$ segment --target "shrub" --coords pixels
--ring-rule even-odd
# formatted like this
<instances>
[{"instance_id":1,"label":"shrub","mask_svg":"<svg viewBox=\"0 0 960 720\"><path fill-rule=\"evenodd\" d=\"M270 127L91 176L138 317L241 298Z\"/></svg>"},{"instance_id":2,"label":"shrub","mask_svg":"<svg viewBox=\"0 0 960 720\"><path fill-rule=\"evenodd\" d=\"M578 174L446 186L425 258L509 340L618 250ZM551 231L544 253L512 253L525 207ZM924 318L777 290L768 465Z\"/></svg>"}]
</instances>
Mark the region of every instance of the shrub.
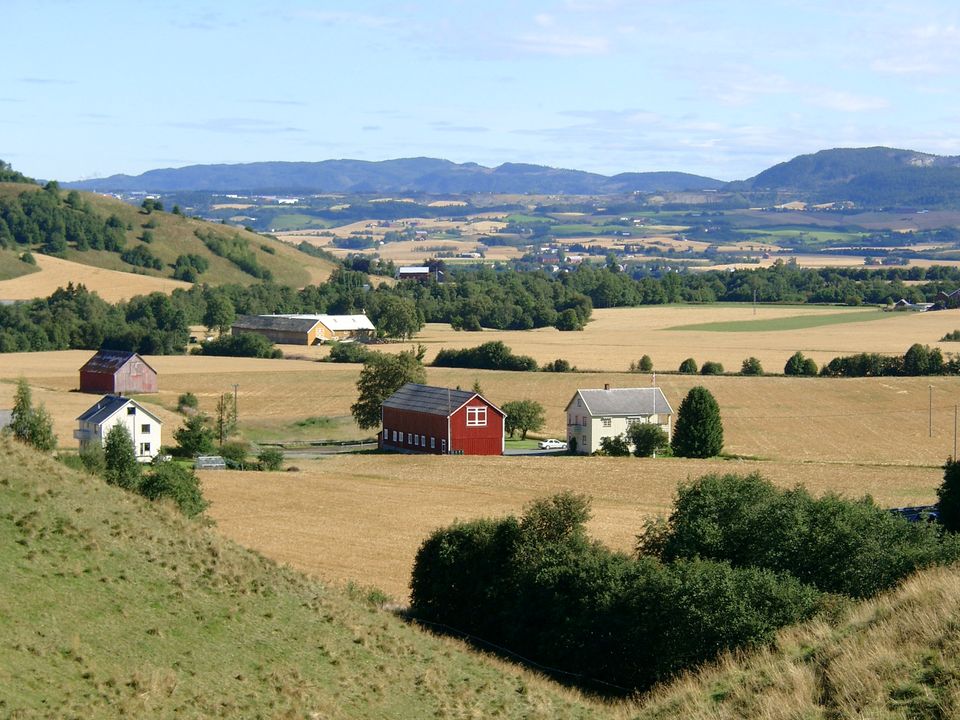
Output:
<instances>
[{"instance_id":1,"label":"shrub","mask_svg":"<svg viewBox=\"0 0 960 720\"><path fill-rule=\"evenodd\" d=\"M541 367L541 370L545 372L555 372L559 373L576 372L577 368L571 365L566 359L557 359L547 363Z\"/></svg>"},{"instance_id":2,"label":"shrub","mask_svg":"<svg viewBox=\"0 0 960 720\"><path fill-rule=\"evenodd\" d=\"M196 411L198 407L198 399L194 393L188 391L188 392L181 394L178 398L177 408L178 412L185 414L187 410L191 410Z\"/></svg>"},{"instance_id":3,"label":"shrub","mask_svg":"<svg viewBox=\"0 0 960 720\"><path fill-rule=\"evenodd\" d=\"M121 423L117 423L109 430L105 439L104 452L104 477L107 483L131 490L138 490L141 480L141 469L136 457L134 445L126 426Z\"/></svg>"},{"instance_id":4,"label":"shrub","mask_svg":"<svg viewBox=\"0 0 960 720\"><path fill-rule=\"evenodd\" d=\"M672 442L673 453L680 457L706 458L718 455L723 448L723 430L718 406L712 394L704 386L696 386L690 390L680 405Z\"/></svg>"},{"instance_id":5,"label":"shrub","mask_svg":"<svg viewBox=\"0 0 960 720\"><path fill-rule=\"evenodd\" d=\"M451 367L519 371L537 371L537 363L532 357L513 354L512 350L501 341L492 341L476 347L461 350L441 349L432 363L434 367Z\"/></svg>"},{"instance_id":6,"label":"shrub","mask_svg":"<svg viewBox=\"0 0 960 720\"><path fill-rule=\"evenodd\" d=\"M372 352L365 345L358 343L344 343L336 342L331 345L330 351L326 359L328 362L343 363L363 363L368 360Z\"/></svg>"},{"instance_id":7,"label":"shrub","mask_svg":"<svg viewBox=\"0 0 960 720\"><path fill-rule=\"evenodd\" d=\"M698 367L695 360L692 358L688 358L682 361L677 371L682 374L697 374L698 370Z\"/></svg>"},{"instance_id":8,"label":"shrub","mask_svg":"<svg viewBox=\"0 0 960 720\"><path fill-rule=\"evenodd\" d=\"M158 270L163 269L163 264L149 249L142 245L137 246L123 251L120 256L123 261L136 267L141 267Z\"/></svg>"},{"instance_id":9,"label":"shrub","mask_svg":"<svg viewBox=\"0 0 960 720\"><path fill-rule=\"evenodd\" d=\"M811 359L805 357L802 352L798 351L788 359L784 369L784 374L790 376L813 376L817 374L818 370L816 363Z\"/></svg>"},{"instance_id":10,"label":"shrub","mask_svg":"<svg viewBox=\"0 0 960 720\"><path fill-rule=\"evenodd\" d=\"M31 265L37 265L36 259L32 253L28 252L25 252L20 255L20 260L24 263Z\"/></svg>"},{"instance_id":11,"label":"shrub","mask_svg":"<svg viewBox=\"0 0 960 720\"><path fill-rule=\"evenodd\" d=\"M958 329L947 333L942 337L940 339L941 342L960 342L960 329Z\"/></svg>"},{"instance_id":12,"label":"shrub","mask_svg":"<svg viewBox=\"0 0 960 720\"><path fill-rule=\"evenodd\" d=\"M260 464L261 470L268 471L277 471L281 470L284 459L283 451L277 448L267 448L260 451L257 457Z\"/></svg>"},{"instance_id":13,"label":"shrub","mask_svg":"<svg viewBox=\"0 0 960 720\"><path fill-rule=\"evenodd\" d=\"M251 357L277 359L283 356L282 351L278 348L266 337L253 333L240 333L236 335L224 335L216 339L200 343L200 354L216 356L245 357Z\"/></svg>"},{"instance_id":14,"label":"shrub","mask_svg":"<svg viewBox=\"0 0 960 720\"><path fill-rule=\"evenodd\" d=\"M740 372L741 375L754 376L759 376L764 374L762 366L760 362L757 358L751 356L745 359L742 364Z\"/></svg>"},{"instance_id":15,"label":"shrub","mask_svg":"<svg viewBox=\"0 0 960 720\"><path fill-rule=\"evenodd\" d=\"M644 354L638 361L631 361L629 368L630 372L649 372L653 370L653 362L649 355Z\"/></svg>"},{"instance_id":16,"label":"shrub","mask_svg":"<svg viewBox=\"0 0 960 720\"><path fill-rule=\"evenodd\" d=\"M630 456L630 449L629 444L623 434L620 435L603 437L600 442L600 448L597 452L598 455L602 455L618 457Z\"/></svg>"},{"instance_id":17,"label":"shrub","mask_svg":"<svg viewBox=\"0 0 960 720\"><path fill-rule=\"evenodd\" d=\"M700 372L701 375L720 375L724 373L724 368L721 363L713 361L705 361L701 367Z\"/></svg>"},{"instance_id":18,"label":"shrub","mask_svg":"<svg viewBox=\"0 0 960 720\"><path fill-rule=\"evenodd\" d=\"M154 465L151 472L147 474L139 488L140 493L149 499L154 500L165 498L171 499L186 516L193 517L203 512L209 504L203 497L200 488L199 480L193 470L173 462L167 462Z\"/></svg>"},{"instance_id":19,"label":"shrub","mask_svg":"<svg viewBox=\"0 0 960 720\"><path fill-rule=\"evenodd\" d=\"M948 531L955 532L960 532L960 462L953 458L949 458L944 466L944 474L943 481L937 491L938 500L939 520Z\"/></svg>"},{"instance_id":20,"label":"shrub","mask_svg":"<svg viewBox=\"0 0 960 720\"><path fill-rule=\"evenodd\" d=\"M193 457L210 453L214 448L214 431L209 425L209 417L199 413L187 418L182 426L173 432L174 440L178 443L177 454L187 457Z\"/></svg>"},{"instance_id":21,"label":"shrub","mask_svg":"<svg viewBox=\"0 0 960 720\"><path fill-rule=\"evenodd\" d=\"M234 469L244 469L250 449L249 445L243 442L226 442L221 445L219 449L219 453L225 460L227 467Z\"/></svg>"},{"instance_id":22,"label":"shrub","mask_svg":"<svg viewBox=\"0 0 960 720\"><path fill-rule=\"evenodd\" d=\"M866 598L895 585L908 574L927 565L955 560L960 550L960 539L941 542L936 526L926 523L911 523L875 505L871 499L847 500L831 494L815 500L805 489L780 490L757 475L709 475L681 486L668 522L640 540L639 550L655 554L663 561L698 558L729 562L736 567L754 566L787 573L823 591Z\"/></svg>"},{"instance_id":23,"label":"shrub","mask_svg":"<svg viewBox=\"0 0 960 720\"><path fill-rule=\"evenodd\" d=\"M106 466L105 455L103 446L97 442L90 442L83 446L79 452L79 459L83 467L88 473L99 476L105 475Z\"/></svg>"},{"instance_id":24,"label":"shrub","mask_svg":"<svg viewBox=\"0 0 960 720\"><path fill-rule=\"evenodd\" d=\"M633 446L633 454L637 457L650 457L662 449L667 447L669 443L667 434L660 425L653 423L635 423L627 429L627 438Z\"/></svg>"}]
</instances>

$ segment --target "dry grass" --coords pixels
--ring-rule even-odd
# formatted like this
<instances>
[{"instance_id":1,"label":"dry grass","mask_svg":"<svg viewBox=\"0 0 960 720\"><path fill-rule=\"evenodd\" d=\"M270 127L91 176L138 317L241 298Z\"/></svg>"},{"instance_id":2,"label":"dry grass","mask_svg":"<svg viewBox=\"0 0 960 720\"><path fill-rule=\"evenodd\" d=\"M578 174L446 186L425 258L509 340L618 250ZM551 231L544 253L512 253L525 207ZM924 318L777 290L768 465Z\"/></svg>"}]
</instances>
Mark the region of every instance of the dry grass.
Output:
<instances>
[{"instance_id":1,"label":"dry grass","mask_svg":"<svg viewBox=\"0 0 960 720\"><path fill-rule=\"evenodd\" d=\"M915 575L900 588L871 601L858 604L837 624L816 621L782 631L772 647L749 653L726 656L714 664L653 691L642 704L636 718L689 718L693 720L731 720L748 717L769 720L804 718L955 718L960 710L957 658L960 653L955 621L960 611L960 572L955 568L938 568Z\"/></svg>"},{"instance_id":2,"label":"dry grass","mask_svg":"<svg viewBox=\"0 0 960 720\"><path fill-rule=\"evenodd\" d=\"M128 299L134 295L145 294L156 291L169 292L177 288L190 288L189 283L167 278L136 274L86 265L38 253L34 256L39 268L38 272L8 280L0 281L0 300L19 300L46 297L71 282L75 285L82 282L90 291L97 292L105 301L114 302Z\"/></svg>"},{"instance_id":3,"label":"dry grass","mask_svg":"<svg viewBox=\"0 0 960 720\"><path fill-rule=\"evenodd\" d=\"M274 559L323 578L377 585L396 598L405 598L415 551L430 532L455 520L518 513L530 500L568 489L593 497L593 517L588 526L590 534L615 549L630 550L646 519L667 512L679 483L709 472L760 472L784 488L802 483L815 493L838 492L854 498L870 493L884 506L898 506L931 501L943 473L937 468L871 467L667 459L654 460L568 457L474 457L343 455L311 461L292 460L302 471L287 473L201 472L204 493L213 502L209 512L225 535Z\"/></svg>"}]
</instances>

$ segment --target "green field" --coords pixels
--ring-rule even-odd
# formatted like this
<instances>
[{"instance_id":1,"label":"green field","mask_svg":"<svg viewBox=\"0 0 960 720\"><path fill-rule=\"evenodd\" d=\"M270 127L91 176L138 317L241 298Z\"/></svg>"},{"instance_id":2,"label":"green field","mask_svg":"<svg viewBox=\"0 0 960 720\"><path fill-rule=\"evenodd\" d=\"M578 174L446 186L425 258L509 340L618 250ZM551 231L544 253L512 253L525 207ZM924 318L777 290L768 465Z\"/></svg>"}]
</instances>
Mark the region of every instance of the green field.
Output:
<instances>
[{"instance_id":1,"label":"green field","mask_svg":"<svg viewBox=\"0 0 960 720\"><path fill-rule=\"evenodd\" d=\"M755 320L703 323L669 327L664 329L679 331L729 332L764 332L798 330L830 325L867 322L888 319L896 315L879 311L871 312L860 312L847 312L818 315L804 315Z\"/></svg>"},{"instance_id":2,"label":"green field","mask_svg":"<svg viewBox=\"0 0 960 720\"><path fill-rule=\"evenodd\" d=\"M20 252L3 250L5 251L0 251L0 281L11 279L32 273L37 272L37 266L24 262L20 260Z\"/></svg>"}]
</instances>

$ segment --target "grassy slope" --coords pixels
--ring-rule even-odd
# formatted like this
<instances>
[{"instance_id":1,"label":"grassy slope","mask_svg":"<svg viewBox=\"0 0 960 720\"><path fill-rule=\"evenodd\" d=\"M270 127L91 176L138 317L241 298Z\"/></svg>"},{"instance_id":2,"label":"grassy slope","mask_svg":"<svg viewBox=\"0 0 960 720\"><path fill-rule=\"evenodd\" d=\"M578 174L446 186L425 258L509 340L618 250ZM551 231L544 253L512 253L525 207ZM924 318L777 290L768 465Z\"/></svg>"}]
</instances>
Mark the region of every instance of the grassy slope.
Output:
<instances>
[{"instance_id":1,"label":"grassy slope","mask_svg":"<svg viewBox=\"0 0 960 720\"><path fill-rule=\"evenodd\" d=\"M313 717L336 718L431 717L595 717L613 713L528 674L466 652L459 644L427 636L372 606L274 564L221 538L216 531L186 520L166 506L155 506L5 441L0 441L0 717Z\"/></svg>"},{"instance_id":2,"label":"grassy slope","mask_svg":"<svg viewBox=\"0 0 960 720\"><path fill-rule=\"evenodd\" d=\"M782 631L773 647L739 657L727 656L718 663L656 690L648 697L637 717L643 720L678 718L697 720L817 718L870 718L874 720L909 718L947 718L960 716L960 569L940 568L915 575L898 590L855 606L836 624L817 621Z\"/></svg>"},{"instance_id":3,"label":"grassy slope","mask_svg":"<svg viewBox=\"0 0 960 720\"><path fill-rule=\"evenodd\" d=\"M246 238L259 263L271 271L276 282L296 287L317 282L329 275L333 267L329 262L304 254L285 243L236 228L163 212L145 215L138 208L110 197L89 193L82 193L85 199L104 217L115 214L133 227L127 233L127 248L143 244L139 239L145 229L143 225L153 218L158 227L152 229L154 241L146 247L167 265L160 271L136 269L142 273L172 278L172 263L181 254L193 253L210 260L210 269L200 276L200 281L214 285L228 283L250 284L258 281L225 259L212 254L193 233L198 229L230 237L237 235ZM67 259L84 264L129 272L135 269L120 260L119 254L94 251L79 252L71 250L65 255ZM0 196L17 194L35 187L19 184L0 183ZM262 250L261 245L274 248L274 255Z\"/></svg>"},{"instance_id":4,"label":"grassy slope","mask_svg":"<svg viewBox=\"0 0 960 720\"><path fill-rule=\"evenodd\" d=\"M37 272L37 266L26 263L20 260L21 251L4 250L0 250L0 281L11 279L32 273Z\"/></svg>"}]
</instances>

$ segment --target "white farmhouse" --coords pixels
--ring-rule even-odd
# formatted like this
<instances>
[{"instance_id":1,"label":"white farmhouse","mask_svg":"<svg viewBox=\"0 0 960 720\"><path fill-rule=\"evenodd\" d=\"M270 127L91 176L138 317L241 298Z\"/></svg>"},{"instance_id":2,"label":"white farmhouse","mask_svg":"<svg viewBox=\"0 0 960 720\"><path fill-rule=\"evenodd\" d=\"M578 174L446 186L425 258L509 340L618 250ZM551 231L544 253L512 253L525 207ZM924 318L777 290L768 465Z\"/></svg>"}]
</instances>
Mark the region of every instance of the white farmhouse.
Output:
<instances>
[{"instance_id":1,"label":"white farmhouse","mask_svg":"<svg viewBox=\"0 0 960 720\"><path fill-rule=\"evenodd\" d=\"M605 437L614 437L626 432L627 428L636 423L654 423L660 425L667 434L669 440L672 436L672 420L673 410L659 387L611 389L608 384L602 389L578 389L566 408L568 442L575 447L578 453L589 454L599 450L601 441Z\"/></svg>"},{"instance_id":2,"label":"white farmhouse","mask_svg":"<svg viewBox=\"0 0 960 720\"><path fill-rule=\"evenodd\" d=\"M109 430L116 424L124 424L131 437L138 462L151 462L158 453L161 443L161 420L134 400L120 396L106 395L77 418L79 426L74 432L74 438L80 441L81 450L93 442L104 445Z\"/></svg>"}]
</instances>

